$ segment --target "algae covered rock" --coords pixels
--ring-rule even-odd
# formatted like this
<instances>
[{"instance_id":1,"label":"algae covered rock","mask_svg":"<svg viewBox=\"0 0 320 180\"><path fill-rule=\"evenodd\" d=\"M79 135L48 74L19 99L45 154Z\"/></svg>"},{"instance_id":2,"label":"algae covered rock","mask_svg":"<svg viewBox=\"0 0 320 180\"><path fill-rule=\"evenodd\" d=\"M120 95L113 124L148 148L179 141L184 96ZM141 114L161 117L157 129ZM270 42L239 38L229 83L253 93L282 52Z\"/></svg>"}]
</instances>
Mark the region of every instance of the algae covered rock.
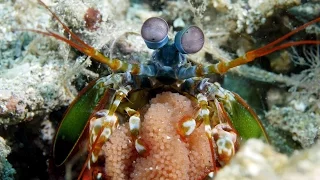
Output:
<instances>
[{"instance_id":1,"label":"algae covered rock","mask_svg":"<svg viewBox=\"0 0 320 180\"><path fill-rule=\"evenodd\" d=\"M6 145L5 141L1 136L0 138L0 179L7 180L12 180L14 179L13 176L15 174L15 170L13 169L11 164L9 163L7 159L6 159L8 155L11 151L11 149L10 147Z\"/></svg>"},{"instance_id":2,"label":"algae covered rock","mask_svg":"<svg viewBox=\"0 0 320 180\"><path fill-rule=\"evenodd\" d=\"M259 140L251 139L246 142L244 146L241 147L239 151L229 164L222 169L217 173L216 180L225 179L231 180L246 179L258 179L262 180L273 179L284 179L288 180L297 179L318 179L318 173L320 170L320 151L319 153L320 144L319 142L312 147L312 148L300 151L296 151L291 157L289 157L283 154L276 152L270 145L266 144Z\"/></svg>"}]
</instances>

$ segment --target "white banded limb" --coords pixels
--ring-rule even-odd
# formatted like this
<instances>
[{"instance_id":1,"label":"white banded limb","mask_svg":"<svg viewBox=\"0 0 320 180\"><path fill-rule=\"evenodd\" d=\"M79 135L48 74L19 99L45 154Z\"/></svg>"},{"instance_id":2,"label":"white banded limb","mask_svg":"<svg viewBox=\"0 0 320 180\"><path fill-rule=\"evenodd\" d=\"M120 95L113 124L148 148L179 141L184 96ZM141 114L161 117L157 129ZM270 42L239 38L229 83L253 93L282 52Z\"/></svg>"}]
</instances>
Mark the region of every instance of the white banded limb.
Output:
<instances>
[{"instance_id":1,"label":"white banded limb","mask_svg":"<svg viewBox=\"0 0 320 180\"><path fill-rule=\"evenodd\" d=\"M141 155L143 155L147 152L147 148L141 139L141 138L139 135L141 124L140 113L137 111L128 107L126 107L125 110L130 117L129 118L129 127L132 138L135 143L135 148L137 152Z\"/></svg>"},{"instance_id":2,"label":"white banded limb","mask_svg":"<svg viewBox=\"0 0 320 180\"><path fill-rule=\"evenodd\" d=\"M218 161L220 165L224 165L224 164L228 163L235 153L235 149L237 141L237 134L229 124L230 120L226 119L228 118L224 109L220 103L217 98L213 98L213 103L209 108L208 98L204 94L200 93L197 96L198 105L200 108L196 119L198 124L204 122L205 130L209 143L212 156L213 168L211 173L217 171L217 166L216 161ZM210 117L210 109L213 113L212 117ZM218 122L213 122L215 118Z\"/></svg>"},{"instance_id":3,"label":"white banded limb","mask_svg":"<svg viewBox=\"0 0 320 180\"><path fill-rule=\"evenodd\" d=\"M90 138L89 139L89 151L91 155L90 161L88 161L88 167L90 170L90 164L96 162L99 156L101 148L110 137L112 133L116 128L119 124L118 119L115 113L117 109L123 98L125 98L131 88L128 85L127 87L119 88L115 93L112 103L109 108L110 109L104 109L97 112L94 117L90 119L89 134Z\"/></svg>"},{"instance_id":4,"label":"white banded limb","mask_svg":"<svg viewBox=\"0 0 320 180\"><path fill-rule=\"evenodd\" d=\"M222 123L217 125L213 128L212 132L217 148L218 160L221 165L224 165L228 163L234 155L236 150L235 148L237 141L237 135L230 126L230 125L226 123Z\"/></svg>"}]
</instances>

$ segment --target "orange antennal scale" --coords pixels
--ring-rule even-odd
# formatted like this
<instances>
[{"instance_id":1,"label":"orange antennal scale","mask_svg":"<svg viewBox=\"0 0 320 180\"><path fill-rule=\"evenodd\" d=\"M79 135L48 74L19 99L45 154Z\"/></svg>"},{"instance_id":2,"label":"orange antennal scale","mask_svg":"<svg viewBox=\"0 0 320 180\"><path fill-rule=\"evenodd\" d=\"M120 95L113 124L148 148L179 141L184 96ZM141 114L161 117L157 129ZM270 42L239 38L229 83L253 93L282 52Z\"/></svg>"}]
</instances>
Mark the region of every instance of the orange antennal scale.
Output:
<instances>
[{"instance_id":1,"label":"orange antennal scale","mask_svg":"<svg viewBox=\"0 0 320 180\"><path fill-rule=\"evenodd\" d=\"M67 39L64 37L52 31L48 30L47 31L47 32L39 30L29 29L19 29L22 30L29 31L33 32L47 36L49 36L53 37L57 39L65 42L71 46L83 52L85 48L80 45L76 43L71 40ZM89 46L90 47L84 47L87 48L93 48ZM88 46L89 45L83 44L84 45Z\"/></svg>"},{"instance_id":2,"label":"orange antennal scale","mask_svg":"<svg viewBox=\"0 0 320 180\"><path fill-rule=\"evenodd\" d=\"M270 53L280 50L293 46L304 45L308 45L306 44L313 45L320 44L320 41L308 40L301 40L303 41L298 41L285 43L275 47L269 50L268 50L261 52L260 53L258 57L259 57L270 54Z\"/></svg>"},{"instance_id":3,"label":"orange antennal scale","mask_svg":"<svg viewBox=\"0 0 320 180\"><path fill-rule=\"evenodd\" d=\"M284 40L300 31L313 24L317 22L320 22L320 17L318 18L317 18L300 26L288 33L274 41L262 47L255 50L253 50L257 52L257 53L261 51L263 52L270 48L272 49L276 48L275 45L280 43L284 41ZM290 46L295 46L295 44L296 43L297 43L296 45L305 44L319 44L320 42L318 41L296 41L298 42L291 42L294 43ZM300 42L306 42L304 43L299 43ZM282 49L287 47L285 47L281 48ZM280 49L276 49L279 50L281 50ZM280 44L279 46L281 46Z\"/></svg>"},{"instance_id":4,"label":"orange antennal scale","mask_svg":"<svg viewBox=\"0 0 320 180\"><path fill-rule=\"evenodd\" d=\"M248 52L244 55L233 60L229 62L224 62L220 61L219 63L212 65L211 65L204 67L199 67L197 70L197 75L199 76L203 76L203 74L208 74L215 73L222 74L226 72L230 69L246 63L250 62L259 57L261 57L276 51L284 49L288 47L300 45L311 44L320 44L320 41L314 40L306 40L291 42L286 43L278 45L282 42L289 37L304 29L312 24L317 23L315 22L320 22L320 17L318 18L313 20L298 27L285 35L270 43L262 47Z\"/></svg>"}]
</instances>

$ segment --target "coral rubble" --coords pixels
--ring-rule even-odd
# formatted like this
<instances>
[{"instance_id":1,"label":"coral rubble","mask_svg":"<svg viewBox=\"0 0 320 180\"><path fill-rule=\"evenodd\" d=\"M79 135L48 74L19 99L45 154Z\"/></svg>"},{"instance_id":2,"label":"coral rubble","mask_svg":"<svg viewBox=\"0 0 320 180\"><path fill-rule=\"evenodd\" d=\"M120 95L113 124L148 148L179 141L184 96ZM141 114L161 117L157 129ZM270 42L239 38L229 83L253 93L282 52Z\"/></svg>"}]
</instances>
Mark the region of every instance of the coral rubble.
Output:
<instances>
[{"instance_id":1,"label":"coral rubble","mask_svg":"<svg viewBox=\"0 0 320 180\"><path fill-rule=\"evenodd\" d=\"M11 150L11 148L7 145L6 145L5 141L1 136L0 139L0 179L7 180L13 180L14 178L15 170L13 169L11 164L6 159Z\"/></svg>"},{"instance_id":2,"label":"coral rubble","mask_svg":"<svg viewBox=\"0 0 320 180\"><path fill-rule=\"evenodd\" d=\"M40 6L36 1L19 1L0 2L0 59L1 57L0 66L0 124L15 124L23 121L45 116L54 110L58 109L63 106L67 106L75 96L77 92L74 86L71 82L77 77L85 77L90 79L97 78L97 74L84 68L91 64L90 60L84 61L84 57L76 57L67 44L50 40L50 38L34 33L29 32L24 29L35 29L45 31L46 28L52 30L57 29L57 24L56 20L50 22L50 14L45 8ZM84 2L74 1L62 1L55 3L50 1L46 3L62 20L65 23L87 43L94 42L93 46L101 47L117 40L119 48L111 46L103 49L107 54L120 48L124 51L137 59L137 54L132 52L132 46L123 43L120 37L132 29L140 29L135 27L136 25L129 25L122 19L125 19L125 12L129 6L129 2L126 0L121 1L121 9L117 8L109 8L117 6L117 2L109 0L102 3L99 1L88 1ZM93 32L90 30L82 29L85 25L85 14L89 7L95 8L101 11L102 21L98 28ZM84 86L85 81L78 78L75 83ZM147 49L142 41L138 47L136 43L135 48ZM113 56L117 57L117 52L113 52ZM133 41L139 41L134 36ZM105 36L105 32L109 32L108 36ZM60 32L59 27L56 31ZM124 59L129 57L121 57Z\"/></svg>"},{"instance_id":3,"label":"coral rubble","mask_svg":"<svg viewBox=\"0 0 320 180\"><path fill-rule=\"evenodd\" d=\"M213 0L213 7L219 11L225 13L226 19L230 21L235 20L236 22L236 32L246 31L249 35L261 25L265 23L266 19L274 14L278 10L284 8L292 7L292 6L300 4L300 2L296 0L292 0L284 1L283 0L259 1L252 0L246 1L241 1L241 0L233 2L229 1Z\"/></svg>"},{"instance_id":4,"label":"coral rubble","mask_svg":"<svg viewBox=\"0 0 320 180\"><path fill-rule=\"evenodd\" d=\"M280 127L281 129L290 133L293 140L299 142L303 148L307 148L314 144L320 135L319 129L320 123L320 118L319 114L316 114L312 112L308 113L303 112L291 107L282 107L280 108L275 106L267 112L266 117L273 126Z\"/></svg>"},{"instance_id":5,"label":"coral rubble","mask_svg":"<svg viewBox=\"0 0 320 180\"><path fill-rule=\"evenodd\" d=\"M291 157L288 157L275 151L270 145L265 144L258 140L252 139L248 140L231 161L229 165L226 166L217 173L216 179L219 180L225 179L234 180L241 179L245 180L254 179L282 179L286 180L299 179L310 179L314 180L318 179L318 173L320 169L320 155L319 151L320 145L319 143L315 144L311 149L307 149L299 152L295 152Z\"/></svg>"}]
</instances>

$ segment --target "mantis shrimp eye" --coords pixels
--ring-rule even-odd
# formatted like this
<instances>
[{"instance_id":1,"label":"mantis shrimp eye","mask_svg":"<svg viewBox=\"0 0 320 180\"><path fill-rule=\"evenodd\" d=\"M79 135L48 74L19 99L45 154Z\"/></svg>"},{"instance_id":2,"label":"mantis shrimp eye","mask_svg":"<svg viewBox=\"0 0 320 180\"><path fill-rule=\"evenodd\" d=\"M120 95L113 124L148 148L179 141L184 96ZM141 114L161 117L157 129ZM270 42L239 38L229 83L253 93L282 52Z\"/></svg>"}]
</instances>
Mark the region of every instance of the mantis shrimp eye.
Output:
<instances>
[{"instance_id":1,"label":"mantis shrimp eye","mask_svg":"<svg viewBox=\"0 0 320 180\"><path fill-rule=\"evenodd\" d=\"M199 27L195 26L190 26L178 32L175 37L175 45L179 52L185 54L190 54L198 52L203 46L204 44L204 35L202 31Z\"/></svg>"},{"instance_id":2,"label":"mantis shrimp eye","mask_svg":"<svg viewBox=\"0 0 320 180\"><path fill-rule=\"evenodd\" d=\"M167 36L169 28L167 22L161 18L156 17L152 17L152 18L147 19L144 23L141 29L141 34L148 48L153 49L157 49L163 47L168 41L168 36Z\"/></svg>"}]
</instances>

